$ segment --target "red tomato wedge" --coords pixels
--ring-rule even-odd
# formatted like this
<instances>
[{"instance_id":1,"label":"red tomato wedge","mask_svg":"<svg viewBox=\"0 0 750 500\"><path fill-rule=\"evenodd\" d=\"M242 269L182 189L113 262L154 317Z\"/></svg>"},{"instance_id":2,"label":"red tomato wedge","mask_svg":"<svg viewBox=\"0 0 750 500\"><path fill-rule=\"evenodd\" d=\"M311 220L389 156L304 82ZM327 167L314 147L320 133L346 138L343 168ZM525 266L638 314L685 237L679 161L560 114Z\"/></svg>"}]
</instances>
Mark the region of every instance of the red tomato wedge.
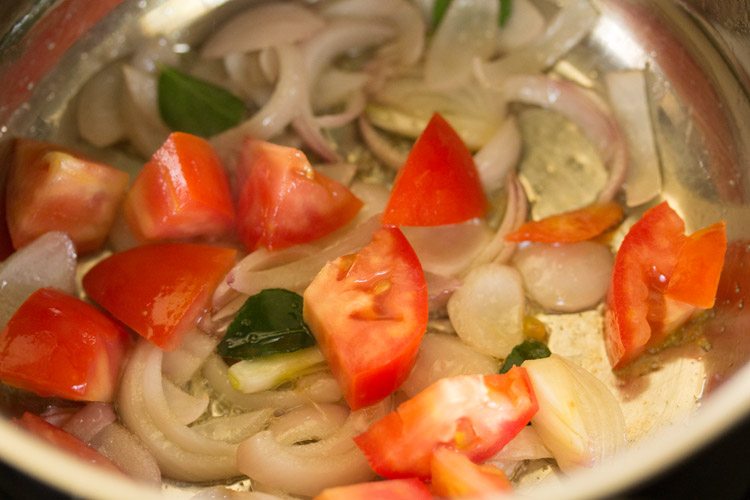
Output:
<instances>
[{"instance_id":1,"label":"red tomato wedge","mask_svg":"<svg viewBox=\"0 0 750 500\"><path fill-rule=\"evenodd\" d=\"M237 251L233 249L206 245L182 243L157 243L137 247L123 252L114 254L98 263L83 276L83 286L89 297L126 325L154 344L165 350L172 350L180 344L183 336L194 324L207 307L212 293L234 264Z\"/></svg>"},{"instance_id":2,"label":"red tomato wedge","mask_svg":"<svg viewBox=\"0 0 750 500\"><path fill-rule=\"evenodd\" d=\"M636 358L645 350L661 343L667 335L687 320L696 308L713 302L726 250L725 226L720 223L700 231L689 237L684 234L684 222L667 203L663 202L649 210L631 228L625 237L615 258L610 288L608 293L605 323L605 342L612 368L619 368Z\"/></svg>"},{"instance_id":3,"label":"red tomato wedge","mask_svg":"<svg viewBox=\"0 0 750 500\"><path fill-rule=\"evenodd\" d=\"M38 437L57 447L70 453L85 461L90 463L118 473L122 473L120 469L108 459L97 451L79 439L65 431L49 423L40 417L26 411L16 423L20 426Z\"/></svg>"},{"instance_id":4,"label":"red tomato wedge","mask_svg":"<svg viewBox=\"0 0 750 500\"><path fill-rule=\"evenodd\" d=\"M623 215L623 209L617 202L593 204L580 209L552 216L536 221L531 221L524 224L516 230L506 235L504 239L514 242L526 241L548 243L574 243L589 240L598 236L621 220Z\"/></svg>"},{"instance_id":5,"label":"red tomato wedge","mask_svg":"<svg viewBox=\"0 0 750 500\"><path fill-rule=\"evenodd\" d=\"M403 479L376 481L332 488L328 488L315 497L314 500L431 500L432 496L427 486L419 480L414 478Z\"/></svg>"},{"instance_id":6,"label":"red tomato wedge","mask_svg":"<svg viewBox=\"0 0 750 500\"><path fill-rule=\"evenodd\" d=\"M77 298L51 288L42 288L33 293L21 306L11 318L0 336L0 380L10 385L31 391L45 397L51 396L74 400L107 402L113 399L122 362L130 345L130 338L125 329L94 307Z\"/></svg>"},{"instance_id":7,"label":"red tomato wedge","mask_svg":"<svg viewBox=\"0 0 750 500\"><path fill-rule=\"evenodd\" d=\"M452 498L463 497L479 497L490 494L511 491L512 485L503 471L497 467L490 464L477 465L463 454L448 448L437 448L431 457L431 492L440 497Z\"/></svg>"},{"instance_id":8,"label":"red tomato wedge","mask_svg":"<svg viewBox=\"0 0 750 500\"><path fill-rule=\"evenodd\" d=\"M279 249L316 240L343 226L355 217L363 203L345 186L313 169L303 152L297 149L248 138L244 144L240 156L238 167L239 196L238 205L238 229L241 240L250 251L258 248Z\"/></svg>"},{"instance_id":9,"label":"red tomato wedge","mask_svg":"<svg viewBox=\"0 0 750 500\"><path fill-rule=\"evenodd\" d=\"M171 134L166 141L145 165L134 182L125 200L124 213L131 230L141 239L150 241L195 238L218 238L229 234L234 230L235 214L227 176L219 159L211 145L205 139L186 133L176 132Z\"/></svg>"},{"instance_id":10,"label":"red tomato wedge","mask_svg":"<svg viewBox=\"0 0 750 500\"><path fill-rule=\"evenodd\" d=\"M402 404L394 411L372 424L368 430L354 438L355 442L364 453L374 471L383 477L392 478L416 477L430 479L432 454L438 447L448 447L465 455L474 462L480 462L494 455L526 425L539 408L525 368L515 367L505 374L458 376L441 379Z\"/></svg>"},{"instance_id":11,"label":"red tomato wedge","mask_svg":"<svg viewBox=\"0 0 750 500\"><path fill-rule=\"evenodd\" d=\"M415 226L431 226L457 223L485 215L488 208L488 203L471 154L455 131L439 114L435 114L412 148L396 179L382 218L384 224Z\"/></svg>"},{"instance_id":12,"label":"red tomato wedge","mask_svg":"<svg viewBox=\"0 0 750 500\"><path fill-rule=\"evenodd\" d=\"M67 233L74 242L79 253L91 252L102 246L114 221L118 209L127 189L128 177L126 173L109 166L89 161L70 151L55 145L24 139L16 140L14 159L9 170L6 189L6 214L10 235L15 249L21 248L48 231L59 231Z\"/></svg>"},{"instance_id":13,"label":"red tomato wedge","mask_svg":"<svg viewBox=\"0 0 750 500\"><path fill-rule=\"evenodd\" d=\"M383 227L374 233L372 241L357 253L344 256L326 264L304 292L303 314L342 389L346 400L353 410L373 404L392 393L407 377L413 365L428 320L428 297L424 274L415 253L400 230L394 227Z\"/></svg>"}]
</instances>

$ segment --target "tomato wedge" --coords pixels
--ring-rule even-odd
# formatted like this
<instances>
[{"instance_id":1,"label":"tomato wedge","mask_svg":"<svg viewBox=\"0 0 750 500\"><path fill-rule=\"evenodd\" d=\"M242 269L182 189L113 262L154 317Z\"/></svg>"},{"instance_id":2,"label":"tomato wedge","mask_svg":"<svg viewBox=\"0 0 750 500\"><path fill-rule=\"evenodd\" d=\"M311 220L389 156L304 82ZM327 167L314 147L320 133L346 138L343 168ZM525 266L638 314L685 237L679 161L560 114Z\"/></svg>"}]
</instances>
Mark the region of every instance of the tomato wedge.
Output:
<instances>
[{"instance_id":1,"label":"tomato wedge","mask_svg":"<svg viewBox=\"0 0 750 500\"><path fill-rule=\"evenodd\" d=\"M437 448L431 457L431 487L434 494L440 497L452 498L461 497L479 497L490 494L511 491L512 485L503 471L499 468L490 464L476 464L464 455L449 448Z\"/></svg>"},{"instance_id":2,"label":"tomato wedge","mask_svg":"<svg viewBox=\"0 0 750 500\"><path fill-rule=\"evenodd\" d=\"M402 404L394 411L372 424L368 430L354 438L355 442L364 453L374 471L383 477L392 478L416 477L430 479L432 453L439 447L448 447L465 455L474 462L480 462L494 455L528 423L538 407L527 373L522 367L514 367L505 374L458 376L441 379Z\"/></svg>"},{"instance_id":3,"label":"tomato wedge","mask_svg":"<svg viewBox=\"0 0 750 500\"><path fill-rule=\"evenodd\" d=\"M697 308L712 305L716 292L726 249L725 227L721 222L697 232L689 237L684 234L684 222L667 203L663 202L647 211L639 221L635 223L625 237L616 256L608 295L605 322L605 342L612 368L619 368L636 358L645 350L661 343L666 336L686 321Z\"/></svg>"},{"instance_id":4,"label":"tomato wedge","mask_svg":"<svg viewBox=\"0 0 750 500\"><path fill-rule=\"evenodd\" d=\"M10 385L24 389L46 397L52 396L73 400L109 402L113 399L122 362L130 345L130 337L124 329L97 309L77 298L52 288L43 288L34 292L19 308L9 321L0 337L0 380Z\"/></svg>"},{"instance_id":5,"label":"tomato wedge","mask_svg":"<svg viewBox=\"0 0 750 500\"><path fill-rule=\"evenodd\" d=\"M239 196L238 205L238 229L241 240L250 251L258 248L279 249L316 240L341 227L353 219L362 206L362 202L345 186L313 169L303 152L297 149L248 138L243 146L238 165Z\"/></svg>"},{"instance_id":6,"label":"tomato wedge","mask_svg":"<svg viewBox=\"0 0 750 500\"><path fill-rule=\"evenodd\" d=\"M131 229L140 239L150 241L171 239L204 238L218 238L229 234L234 230L235 215L227 176L217 155L210 144L202 138L182 132L173 132L144 166L129 191L124 204L124 214Z\"/></svg>"},{"instance_id":7,"label":"tomato wedge","mask_svg":"<svg viewBox=\"0 0 750 500\"><path fill-rule=\"evenodd\" d=\"M106 165L86 160L76 153L52 144L25 139L16 140L14 159L9 170L6 188L6 215L10 234L14 248L19 249L48 231L59 231L67 233L74 242L79 253L91 252L102 246L114 221L117 211L127 189L128 177L126 173Z\"/></svg>"},{"instance_id":8,"label":"tomato wedge","mask_svg":"<svg viewBox=\"0 0 750 500\"><path fill-rule=\"evenodd\" d=\"M212 293L235 262L236 250L208 245L181 243L157 243L138 247L112 255L98 263L83 276L83 286L89 297L143 337L165 350L172 350L180 344L183 336L194 324L207 307Z\"/></svg>"},{"instance_id":9,"label":"tomato wedge","mask_svg":"<svg viewBox=\"0 0 750 500\"><path fill-rule=\"evenodd\" d=\"M326 264L304 292L303 315L338 381L351 408L356 409L371 405L393 392L407 377L413 365L428 320L428 297L424 274L415 253L400 230L394 227L383 227L375 232L371 242L356 254L344 256Z\"/></svg>"},{"instance_id":10,"label":"tomato wedge","mask_svg":"<svg viewBox=\"0 0 750 500\"><path fill-rule=\"evenodd\" d=\"M485 215L488 208L488 203L471 154L455 131L441 115L435 114L412 148L396 179L382 218L384 224L415 226L433 226L457 223Z\"/></svg>"},{"instance_id":11,"label":"tomato wedge","mask_svg":"<svg viewBox=\"0 0 750 500\"><path fill-rule=\"evenodd\" d=\"M123 473L114 463L79 439L65 431L49 423L40 417L26 411L16 422L20 426L38 437L59 448L71 453L81 459L90 463L118 473Z\"/></svg>"},{"instance_id":12,"label":"tomato wedge","mask_svg":"<svg viewBox=\"0 0 750 500\"><path fill-rule=\"evenodd\" d=\"M591 204L584 208L555 215L536 221L531 221L524 224L516 230L506 235L504 239L514 242L526 241L548 243L574 243L589 240L598 236L621 220L623 215L623 209L617 202Z\"/></svg>"},{"instance_id":13,"label":"tomato wedge","mask_svg":"<svg viewBox=\"0 0 750 500\"><path fill-rule=\"evenodd\" d=\"M431 500L432 496L427 486L422 482L414 478L403 479L376 481L332 488L328 488L315 497L314 500Z\"/></svg>"}]
</instances>

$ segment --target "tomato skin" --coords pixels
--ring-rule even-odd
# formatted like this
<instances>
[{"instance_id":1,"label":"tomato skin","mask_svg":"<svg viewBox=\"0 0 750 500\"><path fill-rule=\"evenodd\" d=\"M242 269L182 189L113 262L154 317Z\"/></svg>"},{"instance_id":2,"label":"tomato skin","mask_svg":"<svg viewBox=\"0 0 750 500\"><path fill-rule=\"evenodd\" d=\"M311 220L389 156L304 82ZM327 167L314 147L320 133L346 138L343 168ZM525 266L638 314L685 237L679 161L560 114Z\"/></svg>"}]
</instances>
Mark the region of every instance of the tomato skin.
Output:
<instances>
[{"instance_id":1,"label":"tomato skin","mask_svg":"<svg viewBox=\"0 0 750 500\"><path fill-rule=\"evenodd\" d=\"M422 482L414 478L404 479L375 481L344 486L326 489L314 498L314 500L431 500L432 496L427 486Z\"/></svg>"},{"instance_id":2,"label":"tomato skin","mask_svg":"<svg viewBox=\"0 0 750 500\"><path fill-rule=\"evenodd\" d=\"M440 497L452 498L461 497L476 497L493 493L512 491L512 485L502 470L490 464L477 465L464 455L448 448L437 448L433 454L431 460L431 488L433 493Z\"/></svg>"},{"instance_id":3,"label":"tomato skin","mask_svg":"<svg viewBox=\"0 0 750 500\"><path fill-rule=\"evenodd\" d=\"M61 449L65 450L85 461L90 463L118 473L123 473L114 463L79 439L65 431L49 423L40 417L29 412L25 412L16 422L19 426L30 432L40 438Z\"/></svg>"},{"instance_id":4,"label":"tomato skin","mask_svg":"<svg viewBox=\"0 0 750 500\"><path fill-rule=\"evenodd\" d=\"M507 241L518 242L527 241L549 243L574 243L589 240L598 236L621 220L623 213L622 207L618 203L610 202L606 203L596 203L583 208L548 217L537 221L531 221L524 224L516 230L504 236Z\"/></svg>"},{"instance_id":5,"label":"tomato skin","mask_svg":"<svg viewBox=\"0 0 750 500\"><path fill-rule=\"evenodd\" d=\"M383 224L414 226L432 226L458 223L484 216L488 208L488 203L475 166L472 155L453 128L436 112L412 148L394 183L390 197L382 217Z\"/></svg>"},{"instance_id":6,"label":"tomato skin","mask_svg":"<svg viewBox=\"0 0 750 500\"><path fill-rule=\"evenodd\" d=\"M42 288L33 293L17 310L0 336L0 378L7 384L31 391L45 397L53 396L72 400L109 402L113 399L122 362L131 344L129 335L122 327L94 307L77 298L52 288Z\"/></svg>"},{"instance_id":7,"label":"tomato skin","mask_svg":"<svg viewBox=\"0 0 750 500\"><path fill-rule=\"evenodd\" d=\"M48 231L63 231L71 237L79 253L86 253L100 248L106 239L126 190L128 182L128 174L112 167L87 160L76 153L52 144L25 139L16 140L14 159L9 170L6 189L6 214L9 232L15 249L21 248Z\"/></svg>"},{"instance_id":8,"label":"tomato skin","mask_svg":"<svg viewBox=\"0 0 750 500\"><path fill-rule=\"evenodd\" d=\"M385 478L416 477L429 480L431 473L431 461L433 453L438 447L448 447L463 454L476 463L493 456L526 425L539 408L526 371L521 367L514 367L505 374L458 376L441 379L402 404L397 409L373 424L363 433L354 438L356 444L365 454L373 470Z\"/></svg>"},{"instance_id":9,"label":"tomato skin","mask_svg":"<svg viewBox=\"0 0 750 500\"><path fill-rule=\"evenodd\" d=\"M212 146L204 139L187 133L173 132L144 166L127 195L123 208L126 219L132 231L144 241L197 238L219 238L229 234L234 230L235 214L228 179L223 167Z\"/></svg>"},{"instance_id":10,"label":"tomato skin","mask_svg":"<svg viewBox=\"0 0 750 500\"><path fill-rule=\"evenodd\" d=\"M314 170L304 154L300 150L248 138L243 145L238 166L239 195L238 200L238 229L240 238L250 252L259 247L271 249L280 249L318 239L343 226L355 217L363 203L345 186Z\"/></svg>"},{"instance_id":11,"label":"tomato skin","mask_svg":"<svg viewBox=\"0 0 750 500\"><path fill-rule=\"evenodd\" d=\"M83 276L83 286L89 297L130 328L164 350L172 350L180 344L182 337L194 324L199 315L203 313L215 288L235 263L236 249L199 244L177 243L156 243L137 247L112 255L98 263Z\"/></svg>"},{"instance_id":12,"label":"tomato skin","mask_svg":"<svg viewBox=\"0 0 750 500\"><path fill-rule=\"evenodd\" d=\"M342 389L346 400L353 410L368 406L388 396L406 379L413 365L428 320L428 303L427 288L423 272L416 255L401 231L394 227L382 227L373 234L372 242L355 254L341 257L326 264L304 292L303 317L308 324Z\"/></svg>"}]
</instances>

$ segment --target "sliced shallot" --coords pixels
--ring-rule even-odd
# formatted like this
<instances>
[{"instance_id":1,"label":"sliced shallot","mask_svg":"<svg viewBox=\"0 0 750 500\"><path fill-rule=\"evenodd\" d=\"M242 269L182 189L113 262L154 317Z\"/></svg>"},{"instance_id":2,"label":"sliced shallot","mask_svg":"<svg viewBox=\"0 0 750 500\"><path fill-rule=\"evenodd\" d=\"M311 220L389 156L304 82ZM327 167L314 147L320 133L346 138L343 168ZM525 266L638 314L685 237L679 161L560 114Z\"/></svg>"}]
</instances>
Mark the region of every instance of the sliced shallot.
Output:
<instances>
[{"instance_id":1,"label":"sliced shallot","mask_svg":"<svg viewBox=\"0 0 750 500\"><path fill-rule=\"evenodd\" d=\"M161 485L161 473L158 465L153 456L135 435L122 426L116 423L112 423L103 429L92 438L89 444L100 453L111 460L117 467L131 477L139 481L156 485Z\"/></svg>"},{"instance_id":2,"label":"sliced shallot","mask_svg":"<svg viewBox=\"0 0 750 500\"><path fill-rule=\"evenodd\" d=\"M188 425L195 421L208 409L209 399L207 395L195 396L183 390L168 380L163 379L163 393L169 409L179 423L183 425Z\"/></svg>"},{"instance_id":3,"label":"sliced shallot","mask_svg":"<svg viewBox=\"0 0 750 500\"><path fill-rule=\"evenodd\" d=\"M490 139L474 156L475 164L484 190L489 193L498 189L505 183L508 175L517 165L521 155L522 141L521 135L515 118L509 116Z\"/></svg>"},{"instance_id":4,"label":"sliced shallot","mask_svg":"<svg viewBox=\"0 0 750 500\"><path fill-rule=\"evenodd\" d=\"M117 417L110 403L91 402L86 405L68 419L62 427L67 432L88 443L92 438L104 428L116 421Z\"/></svg>"},{"instance_id":5,"label":"sliced shallot","mask_svg":"<svg viewBox=\"0 0 750 500\"><path fill-rule=\"evenodd\" d=\"M398 149L371 124L367 117L364 115L359 117L358 124L360 133L365 143L376 158L386 166L398 171L405 162L407 158L407 153Z\"/></svg>"}]
</instances>

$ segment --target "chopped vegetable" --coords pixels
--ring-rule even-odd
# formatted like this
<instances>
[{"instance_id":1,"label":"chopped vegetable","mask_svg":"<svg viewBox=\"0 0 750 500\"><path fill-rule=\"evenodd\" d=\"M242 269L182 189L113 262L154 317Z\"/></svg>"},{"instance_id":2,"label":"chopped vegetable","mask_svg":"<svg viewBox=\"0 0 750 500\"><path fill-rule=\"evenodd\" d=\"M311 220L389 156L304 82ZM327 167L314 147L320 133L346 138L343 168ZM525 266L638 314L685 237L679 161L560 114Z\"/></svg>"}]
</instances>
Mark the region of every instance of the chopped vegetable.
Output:
<instances>
[{"instance_id":1,"label":"chopped vegetable","mask_svg":"<svg viewBox=\"0 0 750 500\"><path fill-rule=\"evenodd\" d=\"M432 496L429 489L424 483L414 478L408 479L386 480L362 483L325 489L318 495L314 497L314 500L426 500L431 500Z\"/></svg>"},{"instance_id":2,"label":"chopped vegetable","mask_svg":"<svg viewBox=\"0 0 750 500\"><path fill-rule=\"evenodd\" d=\"M598 236L621 220L623 213L622 207L618 203L612 202L593 204L583 208L548 217L538 221L531 221L524 224L516 230L506 235L506 240L516 242L527 241L547 243L574 243L589 240Z\"/></svg>"},{"instance_id":3,"label":"chopped vegetable","mask_svg":"<svg viewBox=\"0 0 750 500\"><path fill-rule=\"evenodd\" d=\"M435 0L432 13L432 23L431 25L433 30L440 24L452 0ZM503 27L507 22L512 12L512 0L499 0L500 8L498 18L498 26Z\"/></svg>"},{"instance_id":4,"label":"chopped vegetable","mask_svg":"<svg viewBox=\"0 0 750 500\"><path fill-rule=\"evenodd\" d=\"M177 132L171 134L166 141L143 168L134 182L125 200L124 211L127 220L134 233L141 238L150 241L171 239L204 238L218 238L229 234L234 230L235 215L227 176L217 155L209 143L202 138L186 133Z\"/></svg>"},{"instance_id":5,"label":"chopped vegetable","mask_svg":"<svg viewBox=\"0 0 750 500\"><path fill-rule=\"evenodd\" d=\"M515 346L504 362L498 373L505 373L510 370L513 366L521 366L524 361L532 359L539 359L549 357L551 353L549 349L544 343L531 339L529 339L520 344Z\"/></svg>"},{"instance_id":6,"label":"chopped vegetable","mask_svg":"<svg viewBox=\"0 0 750 500\"><path fill-rule=\"evenodd\" d=\"M15 144L15 154L9 169L6 190L6 217L13 246L18 249L45 233L51 231L66 232L74 242L79 253L86 253L100 248L106 239L128 184L128 174L112 167L84 159L76 153L52 144L25 139L18 139Z\"/></svg>"},{"instance_id":7,"label":"chopped vegetable","mask_svg":"<svg viewBox=\"0 0 750 500\"><path fill-rule=\"evenodd\" d=\"M414 252L401 232L395 227L384 227L375 232L371 242L356 254L346 255L326 264L304 292L304 318L315 337L343 391L346 400L353 410L368 406L388 396L406 379L414 363L428 320L428 304L427 287L422 269Z\"/></svg>"},{"instance_id":8,"label":"chopped vegetable","mask_svg":"<svg viewBox=\"0 0 750 500\"><path fill-rule=\"evenodd\" d=\"M264 247L275 250L315 240L324 236L348 223L360 210L362 203L347 187L314 170L302 151L262 141L249 139L243 144L238 167L239 192L238 211L238 227L240 238L249 250Z\"/></svg>"},{"instance_id":9,"label":"chopped vegetable","mask_svg":"<svg viewBox=\"0 0 750 500\"><path fill-rule=\"evenodd\" d=\"M172 350L179 345L184 334L193 327L196 320L204 311L214 290L235 262L236 250L228 248L205 245L181 243L162 243L141 246L109 256L98 263L83 276L83 286L89 297L143 337L165 350Z\"/></svg>"},{"instance_id":10,"label":"chopped vegetable","mask_svg":"<svg viewBox=\"0 0 750 500\"><path fill-rule=\"evenodd\" d=\"M500 8L498 20L498 25L503 28L507 23L511 16L513 11L513 0L500 0Z\"/></svg>"},{"instance_id":11,"label":"chopped vegetable","mask_svg":"<svg viewBox=\"0 0 750 500\"><path fill-rule=\"evenodd\" d=\"M27 390L46 397L51 396L74 400L112 402L115 393L121 366L130 344L130 337L119 325L94 307L77 298L52 288L42 288L33 293L14 314L0 336L0 380L7 384Z\"/></svg>"},{"instance_id":12,"label":"chopped vegetable","mask_svg":"<svg viewBox=\"0 0 750 500\"><path fill-rule=\"evenodd\" d=\"M209 137L239 124L245 114L245 107L243 101L223 88L191 76L171 67L163 67L160 72L158 83L158 101L160 114L165 123L174 130Z\"/></svg>"},{"instance_id":13,"label":"chopped vegetable","mask_svg":"<svg viewBox=\"0 0 750 500\"><path fill-rule=\"evenodd\" d=\"M396 179L387 205L382 218L384 224L415 226L431 226L457 223L483 216L487 211L488 203L470 152L450 125L439 114L435 114L412 148L405 164L401 169Z\"/></svg>"},{"instance_id":14,"label":"chopped vegetable","mask_svg":"<svg viewBox=\"0 0 750 500\"><path fill-rule=\"evenodd\" d=\"M523 367L514 367L507 374L475 375L443 378L412 398L400 404L398 408L373 424L363 433L354 438L356 443L365 454L371 466L379 475L389 478L416 477L427 479L431 476L430 464L433 452L439 447L446 446L463 454L473 461L480 462L494 455L526 425L537 410L537 403L526 372Z\"/></svg>"},{"instance_id":15,"label":"chopped vegetable","mask_svg":"<svg viewBox=\"0 0 750 500\"><path fill-rule=\"evenodd\" d=\"M248 359L276 354L292 352L314 345L315 339L310 332L302 317L303 299L299 294L283 289L268 289L248 298L229 326L226 334L216 349L221 356L239 359Z\"/></svg>"},{"instance_id":16,"label":"chopped vegetable","mask_svg":"<svg viewBox=\"0 0 750 500\"><path fill-rule=\"evenodd\" d=\"M512 490L512 485L503 471L494 465L488 464L479 465L474 463L463 454L450 448L441 447L436 449L432 456L431 463L431 485L432 493L439 497L452 498L484 496Z\"/></svg>"},{"instance_id":17,"label":"chopped vegetable","mask_svg":"<svg viewBox=\"0 0 750 500\"><path fill-rule=\"evenodd\" d=\"M325 359L319 349L315 347L311 347L289 353L277 354L260 358L240 361L230 367L228 373L230 382L235 389L245 393L253 393L273 389L286 382L292 380L313 369L323 367Z\"/></svg>"}]
</instances>

